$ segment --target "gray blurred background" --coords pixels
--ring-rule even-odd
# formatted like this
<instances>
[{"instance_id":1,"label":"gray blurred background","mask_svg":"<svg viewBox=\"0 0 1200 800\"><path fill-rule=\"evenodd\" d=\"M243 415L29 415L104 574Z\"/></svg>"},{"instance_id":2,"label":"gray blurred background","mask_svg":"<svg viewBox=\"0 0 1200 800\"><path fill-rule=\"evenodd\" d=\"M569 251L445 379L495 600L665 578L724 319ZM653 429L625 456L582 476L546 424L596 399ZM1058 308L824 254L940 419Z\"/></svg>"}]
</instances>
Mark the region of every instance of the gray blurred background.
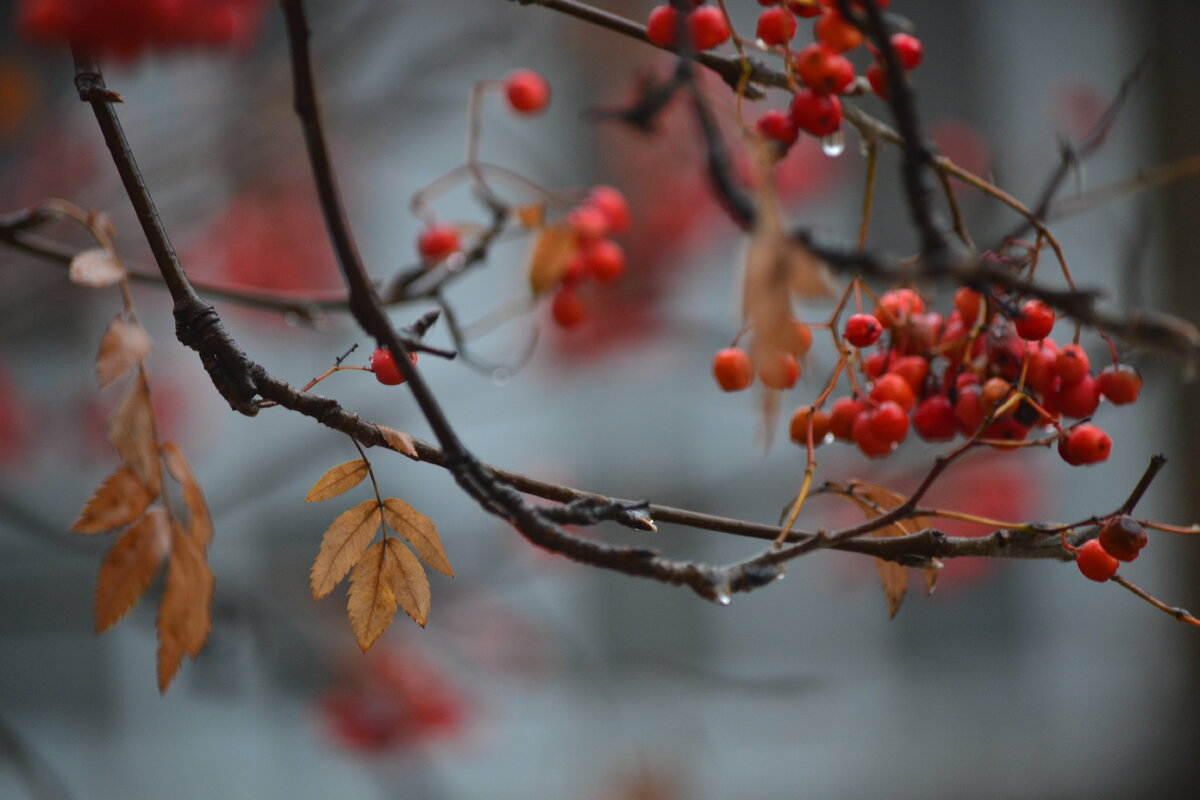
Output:
<instances>
[{"instance_id":1,"label":"gray blurred background","mask_svg":"<svg viewBox=\"0 0 1200 800\"><path fill-rule=\"evenodd\" d=\"M93 576L111 537L79 538L65 532L93 488L116 464L101 429L116 392L94 390L91 358L120 298L71 286L60 267L0 249L0 775L0 798L665 798L1195 797L1200 635L1114 586L1093 584L1057 562L949 564L933 597L916 590L892 622L868 559L824 553L795 564L784 582L717 608L684 591L584 568L539 552L471 504L440 469L374 454L385 493L405 498L436 522L458 577L433 577L433 610L424 632L401 616L368 657L357 652L340 592L314 604L307 575L325 525L369 489L318 505L303 504L304 491L331 465L357 457L345 438L279 409L249 420L229 412L192 355L173 340L167 294L138 286L134 299L157 345L148 365L163 428L188 452L214 513L215 627L208 647L161 698L154 683L154 591L111 633L91 634ZM484 157L556 188L609 182L629 193L636 217L628 276L619 286L589 295L594 319L580 332L560 333L538 308L472 344L478 356L505 364L540 330L533 360L513 377L424 358L421 365L466 443L488 462L596 491L770 522L800 482L804 455L781 437L764 457L752 397L719 393L708 375L710 356L737 332L736 278L744 240L704 194L689 117L674 113L657 139L589 122L588 109L625 103L637 78L670 65L662 54L545 9L500 1L312 3L316 67L335 158L365 261L381 279L412 262L418 224L406 208L412 192L462 162L468 86L526 66L550 76L555 99L547 114L518 120L493 99L485 107ZM925 62L915 74L923 116L945 151L1030 202L1056 162L1059 134L1081 131L1144 54L1155 61L1107 144L1065 193L1103 185L1200 151L1196 2L895 0L925 43ZM279 13L271 7L262 37L249 53L156 57L106 76L127 101L119 112L172 236L194 277L273 289L337 289L293 116ZM944 482L938 502L999 517L1070 520L1112 509L1158 451L1172 460L1138 511L1171 522L1198 520L1196 389L1174 364L1129 351L1147 382L1137 406L1100 410L1115 456L1103 466L1071 470L1046 451L970 459ZM113 214L122 254L151 263L90 113L74 98L69 56L22 45L11 30L13 2L1 3L0 213L58 196ZM1200 184L1184 182L1168 190L1128 196L1054 226L1080 283L1114 287L1113 306L1158 305L1195 319ZM343 314L325 315L316 327L217 302L232 333L272 372L300 385L357 342L349 363L364 364L370 348ZM854 135L836 160L808 141L782 167L791 218L848 241L856 234L864 162ZM1198 543L1162 535L1123 573L1172 603L1200 608ZM467 322L525 294L525 241L497 247L488 266L453 286L449 299ZM881 465L837 444L821 449L819 479L858 476L909 489L938 450L915 439ZM345 372L320 387L366 418L429 437L406 393ZM898 158L885 154L871 244L901 254L914 246L898 190ZM756 542L666 526L650 543L674 554L723 562L755 553ZM1015 222L1011 213L965 188L959 195L977 242L989 242ZM437 204L442 219L485 219L463 191ZM812 527L853 518L823 499L804 518ZM346 734L346 702L383 738ZM730 13L747 33L760 6L733 0ZM786 408L812 400L824 381L803 378ZM652 3L610 1L603 6L641 20ZM431 717L407 718L412 698L437 698ZM832 366L819 344L807 371L818 377ZM864 110L887 115L877 99L861 99ZM426 308L396 308L401 323ZM84 245L66 225L50 232Z\"/></svg>"}]
</instances>

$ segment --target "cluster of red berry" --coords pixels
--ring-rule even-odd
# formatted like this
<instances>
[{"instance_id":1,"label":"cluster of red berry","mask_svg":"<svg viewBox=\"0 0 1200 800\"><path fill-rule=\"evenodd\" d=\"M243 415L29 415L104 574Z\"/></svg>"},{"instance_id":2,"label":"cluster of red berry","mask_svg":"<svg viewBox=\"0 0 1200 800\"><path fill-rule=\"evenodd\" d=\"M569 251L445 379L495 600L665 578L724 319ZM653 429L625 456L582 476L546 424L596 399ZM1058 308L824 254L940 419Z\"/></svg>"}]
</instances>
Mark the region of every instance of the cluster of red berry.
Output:
<instances>
[{"instance_id":1,"label":"cluster of red berry","mask_svg":"<svg viewBox=\"0 0 1200 800\"><path fill-rule=\"evenodd\" d=\"M1082 574L1089 579L1100 582L1106 581L1115 575L1119 567L1119 562L1133 562L1148 542L1148 536L1142 525L1128 515L1120 515L1109 520L1101 527L1098 537L1087 542L1076 550L1076 563Z\"/></svg>"},{"instance_id":2,"label":"cluster of red berry","mask_svg":"<svg viewBox=\"0 0 1200 800\"><path fill-rule=\"evenodd\" d=\"M926 441L948 441L961 434L998 447L1018 447L1035 427L1051 427L1057 431L1058 452L1067 463L1077 466L1105 461L1111 449L1111 440L1100 428L1084 421L1068 426L1062 418L1084 419L1093 416L1102 398L1119 405L1136 401L1142 382L1134 368L1115 363L1093 376L1086 352L1077 344L1057 345L1049 337L1056 319L1052 309L1037 299L1019 305L986 300L977 290L963 287L954 295L954 309L947 317L928 309L922 296L911 288L897 288L881 295L873 313L854 313L843 324L840 338L854 349L846 351L855 393L834 401L828 412L813 406L801 406L793 415L789 432L796 443L807 444L811 428L813 445L820 445L828 436L855 444L872 459L889 455L907 436L910 426ZM746 389L755 377L748 354L738 348L719 350L712 365L718 384L727 391ZM803 355L812 339L806 325L793 321L797 334L793 352L780 354L779 362L790 367L786 372L774 362L760 366L760 378L771 389L789 388L800 372L795 357Z\"/></svg>"},{"instance_id":3,"label":"cluster of red berry","mask_svg":"<svg viewBox=\"0 0 1200 800\"><path fill-rule=\"evenodd\" d=\"M98 55L124 62L133 61L149 49L162 51L204 47L238 47L247 45L258 31L266 5L265 0L112 0L105 2L90 0L22 0L18 8L17 25L23 37L44 44L74 43Z\"/></svg>"},{"instance_id":4,"label":"cluster of red berry","mask_svg":"<svg viewBox=\"0 0 1200 800\"><path fill-rule=\"evenodd\" d=\"M580 287L589 279L601 284L612 283L621 278L626 269L626 260L623 248L609 237L626 232L630 226L630 211L624 195L618 190L609 186L595 186L584 201L566 215L566 223L575 238L575 249L552 300L551 313L556 323L563 328L574 328L586 320L589 309L579 294Z\"/></svg>"},{"instance_id":5,"label":"cluster of red berry","mask_svg":"<svg viewBox=\"0 0 1200 800\"><path fill-rule=\"evenodd\" d=\"M767 8L761 12L756 29L757 38L763 46L780 50L790 71L804 86L794 93L788 112L774 110L766 112L756 123L757 132L786 150L796 142L801 131L817 137L832 136L840 130L843 112L839 95L855 89L856 69L846 54L863 44L864 38L860 30L844 18L830 0L758 0ZM922 59L922 43L910 34L898 33L892 36L891 43L904 69L914 69ZM813 30L814 42L797 51L791 51L791 42L797 31L796 16L816 18ZM877 59L867 70L868 81L878 95L887 97L886 73ZM887 6L887 0L881 0L879 6Z\"/></svg>"},{"instance_id":6,"label":"cluster of red berry","mask_svg":"<svg viewBox=\"0 0 1200 800\"><path fill-rule=\"evenodd\" d=\"M730 39L732 32L731 27L723 10L714 6L704 6L704 0L691 0L694 9L687 17L687 28L693 49L702 51L716 47ZM670 5L660 5L652 9L647 20L647 37L653 44L663 47L675 47L679 28L679 12Z\"/></svg>"}]
</instances>

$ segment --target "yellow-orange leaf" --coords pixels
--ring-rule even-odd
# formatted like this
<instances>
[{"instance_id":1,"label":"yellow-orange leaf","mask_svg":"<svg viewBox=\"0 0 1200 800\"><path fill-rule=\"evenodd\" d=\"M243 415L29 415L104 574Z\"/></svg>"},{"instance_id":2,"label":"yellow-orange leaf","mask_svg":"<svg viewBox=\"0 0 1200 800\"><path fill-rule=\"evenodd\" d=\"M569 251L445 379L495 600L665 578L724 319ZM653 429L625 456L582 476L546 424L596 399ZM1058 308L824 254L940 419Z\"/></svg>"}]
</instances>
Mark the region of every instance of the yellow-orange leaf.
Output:
<instances>
[{"instance_id":1,"label":"yellow-orange leaf","mask_svg":"<svg viewBox=\"0 0 1200 800\"><path fill-rule=\"evenodd\" d=\"M369 469L367 462L363 458L338 465L330 469L314 484L305 497L305 502L318 502L337 496L347 491L360 483L368 473Z\"/></svg>"},{"instance_id":2,"label":"yellow-orange leaf","mask_svg":"<svg viewBox=\"0 0 1200 800\"><path fill-rule=\"evenodd\" d=\"M160 692L165 692L177 671L185 654L196 657L207 639L211 626L211 606L214 584L213 577L199 546L177 526L171 528L171 550L168 563L167 584L158 612L157 629L159 642L158 657L158 681Z\"/></svg>"},{"instance_id":3,"label":"yellow-orange leaf","mask_svg":"<svg viewBox=\"0 0 1200 800\"><path fill-rule=\"evenodd\" d=\"M97 247L80 252L72 259L69 269L69 279L76 284L92 288L103 288L114 285L125 277L126 271L114 254L102 248Z\"/></svg>"},{"instance_id":4,"label":"yellow-orange leaf","mask_svg":"<svg viewBox=\"0 0 1200 800\"><path fill-rule=\"evenodd\" d=\"M453 570L444 551L435 527L429 518L415 510L408 502L395 498L389 498L384 500L384 517L387 524L400 536L410 543L422 560L437 572L453 578Z\"/></svg>"},{"instance_id":5,"label":"yellow-orange leaf","mask_svg":"<svg viewBox=\"0 0 1200 800\"><path fill-rule=\"evenodd\" d=\"M95 363L97 379L100 386L105 387L121 376L148 356L152 347L150 340L143 328L136 321L128 322L119 314L109 325L102 339Z\"/></svg>"},{"instance_id":6,"label":"yellow-orange leaf","mask_svg":"<svg viewBox=\"0 0 1200 800\"><path fill-rule=\"evenodd\" d=\"M543 224L545 213L545 206L541 204L529 204L527 205L519 206L514 210L514 214L520 224L526 228L535 228Z\"/></svg>"},{"instance_id":7,"label":"yellow-orange leaf","mask_svg":"<svg viewBox=\"0 0 1200 800\"><path fill-rule=\"evenodd\" d=\"M140 482L127 465L122 465L104 481L89 500L70 530L76 533L93 534L117 529L134 521L141 515L157 495L151 492Z\"/></svg>"},{"instance_id":8,"label":"yellow-orange leaf","mask_svg":"<svg viewBox=\"0 0 1200 800\"><path fill-rule=\"evenodd\" d=\"M387 566L395 560L388 558L384 540L371 546L353 568L349 593L348 608L349 619L358 644L365 653L392 622L398 603L397 598L392 588L392 581L386 573L395 568Z\"/></svg>"},{"instance_id":9,"label":"yellow-orange leaf","mask_svg":"<svg viewBox=\"0 0 1200 800\"><path fill-rule=\"evenodd\" d=\"M530 257L528 273L530 285L535 296L539 296L548 289L557 285L566 273L570 263L578 248L575 234L567 226L551 226L543 228L535 243Z\"/></svg>"},{"instance_id":10,"label":"yellow-orange leaf","mask_svg":"<svg viewBox=\"0 0 1200 800\"><path fill-rule=\"evenodd\" d=\"M424 627L428 617L431 601L431 592L427 576L419 561L406 546L395 537L385 539L384 574L399 605L415 622Z\"/></svg>"},{"instance_id":11,"label":"yellow-orange leaf","mask_svg":"<svg viewBox=\"0 0 1200 800\"><path fill-rule=\"evenodd\" d=\"M418 457L413 438L408 434L384 425L376 425L377 428L387 444L396 451L413 459L417 459Z\"/></svg>"},{"instance_id":12,"label":"yellow-orange leaf","mask_svg":"<svg viewBox=\"0 0 1200 800\"><path fill-rule=\"evenodd\" d=\"M204 495L181 449L174 442L162 442L161 451L167 468L173 479L181 485L185 504L188 510L188 531L190 536L202 550L207 547L213 536L213 524Z\"/></svg>"},{"instance_id":13,"label":"yellow-orange leaf","mask_svg":"<svg viewBox=\"0 0 1200 800\"><path fill-rule=\"evenodd\" d=\"M310 580L314 598L318 600L330 593L352 568L382 523L382 511L377 501L373 499L364 502L338 516L325 532L319 552L311 569Z\"/></svg>"},{"instance_id":14,"label":"yellow-orange leaf","mask_svg":"<svg viewBox=\"0 0 1200 800\"><path fill-rule=\"evenodd\" d=\"M160 470L158 461L153 412L148 385L144 373L139 373L108 420L106 430L109 440L123 460L133 471L136 476L152 493L157 494L160 488Z\"/></svg>"},{"instance_id":15,"label":"yellow-orange leaf","mask_svg":"<svg viewBox=\"0 0 1200 800\"><path fill-rule=\"evenodd\" d=\"M137 601L152 581L169 549L170 529L165 512L156 508L144 516L117 539L106 555L100 567L95 594L95 629L97 633L103 632L121 619Z\"/></svg>"}]
</instances>

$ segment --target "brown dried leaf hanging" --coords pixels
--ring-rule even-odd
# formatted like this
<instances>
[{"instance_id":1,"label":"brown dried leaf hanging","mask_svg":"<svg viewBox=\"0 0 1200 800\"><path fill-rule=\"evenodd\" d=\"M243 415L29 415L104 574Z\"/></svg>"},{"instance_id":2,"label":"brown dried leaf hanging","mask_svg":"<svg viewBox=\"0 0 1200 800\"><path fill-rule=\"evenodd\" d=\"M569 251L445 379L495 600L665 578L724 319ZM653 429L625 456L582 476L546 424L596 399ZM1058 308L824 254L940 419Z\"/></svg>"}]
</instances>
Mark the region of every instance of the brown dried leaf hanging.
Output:
<instances>
[{"instance_id":1,"label":"brown dried leaf hanging","mask_svg":"<svg viewBox=\"0 0 1200 800\"><path fill-rule=\"evenodd\" d=\"M105 387L145 359L149 354L152 347L150 339L137 321L128 322L119 314L109 325L102 339L95 363L97 379L100 387Z\"/></svg>"},{"instance_id":2,"label":"brown dried leaf hanging","mask_svg":"<svg viewBox=\"0 0 1200 800\"><path fill-rule=\"evenodd\" d=\"M366 476L369 470L367 462L362 459L358 459L340 464L328 470L313 486L305 496L305 502L319 502L339 495L358 485Z\"/></svg>"},{"instance_id":3,"label":"brown dried leaf hanging","mask_svg":"<svg viewBox=\"0 0 1200 800\"><path fill-rule=\"evenodd\" d=\"M177 671L185 654L196 657L207 639L211 626L211 610L214 582L201 548L175 524L171 531L171 549L168 565L167 583L159 609L157 628L159 641L158 658L158 681L160 692L165 692Z\"/></svg>"},{"instance_id":4,"label":"brown dried leaf hanging","mask_svg":"<svg viewBox=\"0 0 1200 800\"><path fill-rule=\"evenodd\" d=\"M436 528L430 519L416 510L405 501L395 498L389 498L384 500L384 515L387 525L410 544L423 561L436 571L452 578L454 573L442 546Z\"/></svg>"},{"instance_id":5,"label":"brown dried leaf hanging","mask_svg":"<svg viewBox=\"0 0 1200 800\"><path fill-rule=\"evenodd\" d=\"M93 534L111 531L131 523L141 515L158 494L149 491L127 465L121 465L103 482L86 504L79 517L69 530L82 534Z\"/></svg>"},{"instance_id":6,"label":"brown dried leaf hanging","mask_svg":"<svg viewBox=\"0 0 1200 800\"><path fill-rule=\"evenodd\" d=\"M73 283L90 288L105 288L119 283L126 275L126 270L114 254L103 248L97 247L80 252L72 259L69 269L69 278Z\"/></svg>"},{"instance_id":7,"label":"brown dried leaf hanging","mask_svg":"<svg viewBox=\"0 0 1200 800\"><path fill-rule=\"evenodd\" d=\"M535 243L530 257L528 273L530 285L535 297L558 284L566 273L571 261L578 249L576 236L572 230L565 226L549 226L543 228Z\"/></svg>"},{"instance_id":8,"label":"brown dried leaf hanging","mask_svg":"<svg viewBox=\"0 0 1200 800\"><path fill-rule=\"evenodd\" d=\"M413 459L418 459L419 457L412 437L408 434L384 425L375 425L389 447L400 453Z\"/></svg>"},{"instance_id":9,"label":"brown dried leaf hanging","mask_svg":"<svg viewBox=\"0 0 1200 800\"><path fill-rule=\"evenodd\" d=\"M424 627L428 618L431 602L431 593L427 575L418 560L406 546L395 537L385 540L384 575L390 582L390 587L400 606L415 622Z\"/></svg>"},{"instance_id":10,"label":"brown dried leaf hanging","mask_svg":"<svg viewBox=\"0 0 1200 800\"><path fill-rule=\"evenodd\" d=\"M109 440L123 460L132 470L145 487L156 495L160 489L160 469L157 454L154 419L148 384L144 374L140 370L137 376L108 420L106 430Z\"/></svg>"},{"instance_id":11,"label":"brown dried leaf hanging","mask_svg":"<svg viewBox=\"0 0 1200 800\"><path fill-rule=\"evenodd\" d=\"M845 487L852 493L847 496L862 509L869 519L896 509L907 500L905 496L880 486L861 481L853 481ZM886 559L874 558L887 603L889 618L893 618L898 611L906 593L908 578L908 568ZM871 533L871 537L888 538L911 534L929 527L928 521L922 516L898 521ZM931 594L937 576L937 567L924 569L927 591Z\"/></svg>"},{"instance_id":12,"label":"brown dried leaf hanging","mask_svg":"<svg viewBox=\"0 0 1200 800\"><path fill-rule=\"evenodd\" d=\"M398 603L397 598L392 588L392 579L386 572L394 567L388 567L395 559L388 558L385 542L381 541L371 546L354 567L349 591L348 616L358 644L365 653L392 622Z\"/></svg>"},{"instance_id":13,"label":"brown dried leaf hanging","mask_svg":"<svg viewBox=\"0 0 1200 800\"><path fill-rule=\"evenodd\" d=\"M213 524L204 495L181 449L174 442L162 442L161 448L162 454L169 473L175 481L181 485L185 504L188 510L188 533L201 549L206 548L213 536Z\"/></svg>"},{"instance_id":14,"label":"brown dried leaf hanging","mask_svg":"<svg viewBox=\"0 0 1200 800\"><path fill-rule=\"evenodd\" d=\"M149 512L117 539L106 555L100 567L95 594L95 629L97 633L103 632L120 620L138 600L152 581L169 549L170 539L170 528L165 512L160 508Z\"/></svg>"},{"instance_id":15,"label":"brown dried leaf hanging","mask_svg":"<svg viewBox=\"0 0 1200 800\"><path fill-rule=\"evenodd\" d=\"M373 499L364 502L338 516L325 532L320 549L311 570L310 581L314 599L318 600L330 593L352 568L382 523L382 511L377 501Z\"/></svg>"}]
</instances>

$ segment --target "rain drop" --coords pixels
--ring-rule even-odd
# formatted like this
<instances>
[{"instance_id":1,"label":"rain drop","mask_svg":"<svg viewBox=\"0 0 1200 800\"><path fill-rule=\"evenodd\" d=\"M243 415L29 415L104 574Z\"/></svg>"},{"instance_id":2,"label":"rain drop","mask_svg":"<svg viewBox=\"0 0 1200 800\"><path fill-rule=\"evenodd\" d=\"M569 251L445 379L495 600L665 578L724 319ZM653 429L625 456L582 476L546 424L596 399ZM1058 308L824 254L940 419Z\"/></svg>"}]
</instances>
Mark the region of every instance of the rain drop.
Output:
<instances>
[{"instance_id":1,"label":"rain drop","mask_svg":"<svg viewBox=\"0 0 1200 800\"><path fill-rule=\"evenodd\" d=\"M821 144L822 150L827 156L834 157L840 156L845 148L845 140L842 131L838 130L832 134L826 136L821 139Z\"/></svg>"},{"instance_id":2,"label":"rain drop","mask_svg":"<svg viewBox=\"0 0 1200 800\"><path fill-rule=\"evenodd\" d=\"M492 382L497 386L503 386L510 382L513 376L511 370L504 367L497 367L492 371L491 378Z\"/></svg>"}]
</instances>

